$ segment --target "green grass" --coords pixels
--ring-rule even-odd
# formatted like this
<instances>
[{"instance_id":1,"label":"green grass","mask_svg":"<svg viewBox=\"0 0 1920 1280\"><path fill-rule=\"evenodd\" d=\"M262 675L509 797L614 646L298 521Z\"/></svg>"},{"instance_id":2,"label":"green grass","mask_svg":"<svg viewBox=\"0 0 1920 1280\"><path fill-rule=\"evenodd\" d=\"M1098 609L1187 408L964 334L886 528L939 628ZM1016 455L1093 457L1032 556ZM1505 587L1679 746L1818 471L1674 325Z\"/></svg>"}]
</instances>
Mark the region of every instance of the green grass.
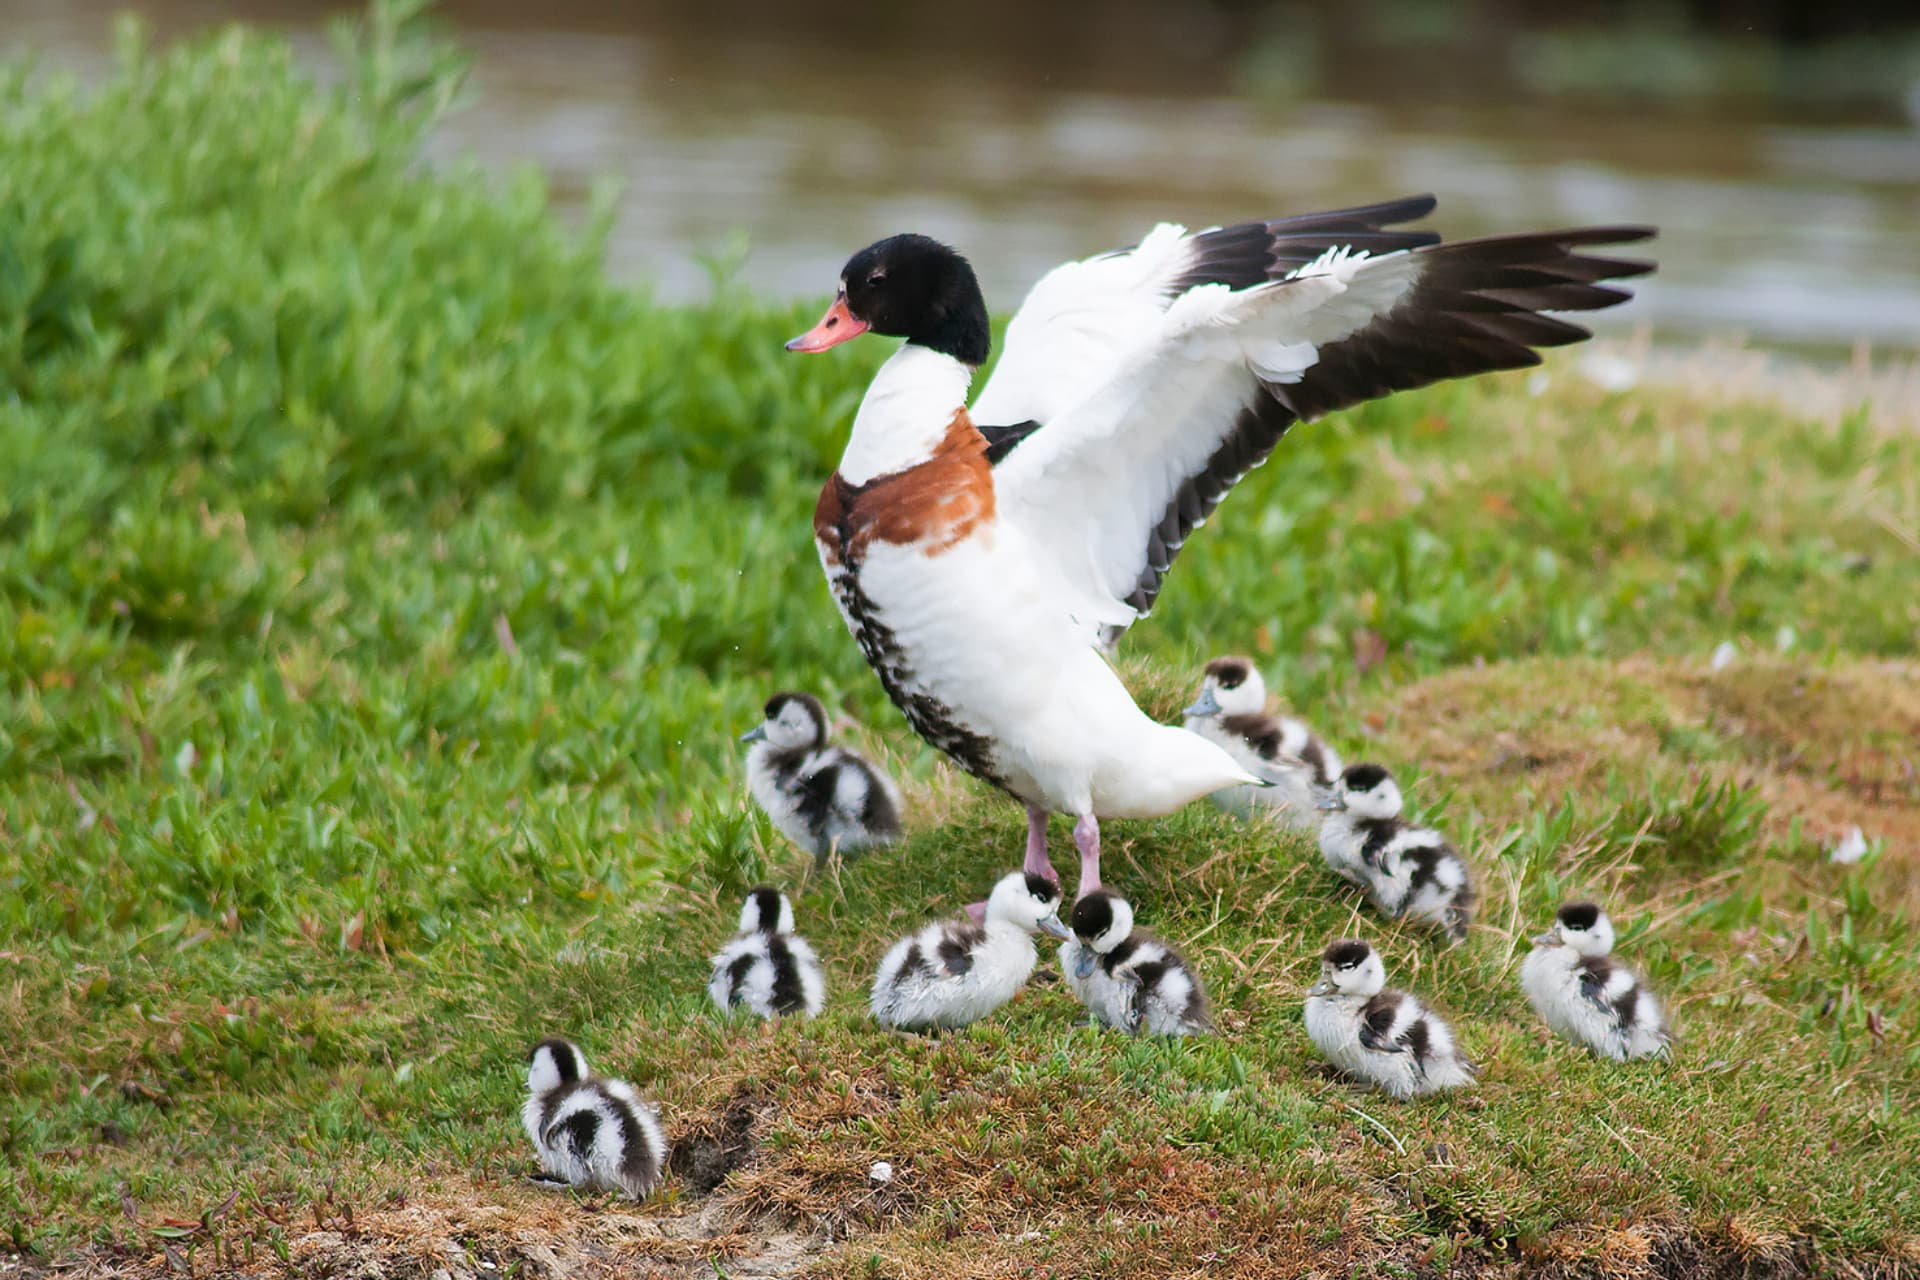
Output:
<instances>
[{"instance_id":1,"label":"green grass","mask_svg":"<svg viewBox=\"0 0 1920 1280\"><path fill-rule=\"evenodd\" d=\"M1302 844L1198 811L1112 829L1109 874L1172 939L1192 942L1229 1034L1181 1047L1093 1034L1056 986L963 1035L913 1043L875 1030L857 995L885 943L916 920L976 896L1020 846L1019 812L955 777L914 740L846 639L814 564L807 514L884 342L802 360L779 350L813 307L770 308L722 279L710 305L668 309L603 280L599 220L564 228L536 179L425 169L419 145L457 84L458 60L380 8L344 48L340 85L315 88L276 41L240 30L166 53L127 33L117 76L89 95L19 68L0 78L0 1139L0 1224L16 1250L137 1260L294 1259L318 1223L405 1253L407 1213L464 1213L466 1247L509 1251L511 1234L474 1206L504 1205L559 1240L625 1220L563 1212L517 1185L519 1055L561 1029L653 1095L690 1148L729 1117L751 1116L753 1154L719 1188L736 1220L857 1233L818 1265L849 1276L1051 1266L1058 1275L1441 1267L1701 1248L1802 1265L1889 1259L1919 1237L1914 846L1920 798L1900 762L1920 728L1910 655L1920 632L1914 553L1889 531L1920 525L1920 443L1866 407L1830 421L1668 389L1605 395L1561 368L1407 394L1297 431L1185 554L1155 617L1128 640L1128 674L1149 706L1170 717L1204 655L1246 649L1346 752L1392 763L1482 868L1487 926L1456 952L1358 915ZM702 967L751 882L799 883L804 863L742 805L735 735L774 687L819 691L909 780L912 838L803 890L797 909L835 979L826 1016L764 1035L707 1016ZM1453 1013L1488 1076L1474 1097L1397 1107L1311 1074L1297 1006L1321 944L1356 928L1380 939L1395 972ZM1605 893L1633 957L1676 1002L1684 1037L1673 1064L1621 1071L1541 1038L1513 985L1520 942L1570 892ZM1815 844L1851 812L1888 846L1853 870L1827 867ZM1787 625L1792 653L1706 676L1703 655L1725 638L1765 653ZM685 1259L751 1247L716 1235L619 1247ZM701 1207L684 1177L652 1213ZM902 1171L883 1195L865 1181L879 1157Z\"/></svg>"}]
</instances>

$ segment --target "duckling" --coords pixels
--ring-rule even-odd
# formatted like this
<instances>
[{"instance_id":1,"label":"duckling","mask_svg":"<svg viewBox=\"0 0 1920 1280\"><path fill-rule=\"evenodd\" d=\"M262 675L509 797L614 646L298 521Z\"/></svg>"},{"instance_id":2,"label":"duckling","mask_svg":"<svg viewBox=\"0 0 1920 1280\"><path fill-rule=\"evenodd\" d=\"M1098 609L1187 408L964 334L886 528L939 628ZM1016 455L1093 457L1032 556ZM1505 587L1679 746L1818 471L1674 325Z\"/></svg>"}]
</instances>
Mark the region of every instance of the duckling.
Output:
<instances>
[{"instance_id":1,"label":"duckling","mask_svg":"<svg viewBox=\"0 0 1920 1280\"><path fill-rule=\"evenodd\" d=\"M1534 947L1522 963L1520 984L1533 1008L1556 1033L1599 1054L1620 1061L1667 1054L1671 1039L1660 1002L1631 968L1609 957L1616 935L1607 914L1594 902L1571 902L1560 907L1553 928L1533 939Z\"/></svg>"},{"instance_id":2,"label":"duckling","mask_svg":"<svg viewBox=\"0 0 1920 1280\"><path fill-rule=\"evenodd\" d=\"M707 992L722 1011L743 1007L764 1020L792 1013L817 1016L824 1001L825 983L819 960L808 943L794 932L793 910L787 897L775 889L763 886L750 891L742 908L737 936L712 958L712 974Z\"/></svg>"},{"instance_id":3,"label":"duckling","mask_svg":"<svg viewBox=\"0 0 1920 1280\"><path fill-rule=\"evenodd\" d=\"M1098 1022L1135 1034L1143 1032L1177 1037L1214 1031L1200 979L1178 953L1154 935L1134 928L1134 913L1127 899L1101 888L1078 899L1071 913L1071 927L1075 937L1062 945L1059 958L1067 984Z\"/></svg>"},{"instance_id":4,"label":"duckling","mask_svg":"<svg viewBox=\"0 0 1920 1280\"><path fill-rule=\"evenodd\" d=\"M1343 940L1330 944L1322 954L1321 980L1309 989L1303 1017L1310 1040L1337 1068L1399 1099L1473 1084L1477 1069L1460 1053L1447 1023L1408 992L1385 989L1384 967L1377 953L1365 941Z\"/></svg>"},{"instance_id":5,"label":"duckling","mask_svg":"<svg viewBox=\"0 0 1920 1280\"><path fill-rule=\"evenodd\" d=\"M564 1039L548 1039L536 1046L529 1055L528 1096L522 1111L523 1124L548 1179L584 1189L617 1191L638 1201L660 1184L669 1150L655 1113L625 1081L593 1076L577 1046Z\"/></svg>"},{"instance_id":6,"label":"duckling","mask_svg":"<svg viewBox=\"0 0 1920 1280\"><path fill-rule=\"evenodd\" d=\"M1477 897L1467 865L1459 853L1435 830L1413 825L1401 817L1403 802L1400 790L1389 772L1377 764L1359 764L1348 767L1319 805L1329 812L1318 837L1324 860L1334 872L1367 890L1379 911L1391 918L1408 918L1440 928L1456 943L1466 936Z\"/></svg>"},{"instance_id":7,"label":"duckling","mask_svg":"<svg viewBox=\"0 0 1920 1280\"><path fill-rule=\"evenodd\" d=\"M752 743L747 758L749 789L779 830L822 862L836 849L848 853L890 843L901 835L901 797L890 777L859 754L828 742L828 719L821 701L809 694L786 691L775 694L765 705L763 723L742 735L742 741Z\"/></svg>"},{"instance_id":8,"label":"duckling","mask_svg":"<svg viewBox=\"0 0 1920 1280\"><path fill-rule=\"evenodd\" d=\"M1242 783L1211 793L1218 807L1243 817L1255 812L1271 812L1290 827L1308 831L1318 824L1317 791L1333 786L1343 766L1338 755L1299 719L1265 715L1267 692L1253 661L1241 656L1218 657L1206 665L1200 697L1184 711L1185 727L1224 748L1238 765L1273 783L1269 787Z\"/></svg>"},{"instance_id":9,"label":"duckling","mask_svg":"<svg viewBox=\"0 0 1920 1280\"><path fill-rule=\"evenodd\" d=\"M870 1007L881 1024L906 1031L964 1027L1006 1004L1027 981L1038 959L1033 936L1038 931L1063 939L1072 936L1056 914L1061 895L1057 883L1035 873L1013 872L999 880L987 900L983 924L965 918L936 921L895 943L884 956L872 985Z\"/></svg>"}]
</instances>

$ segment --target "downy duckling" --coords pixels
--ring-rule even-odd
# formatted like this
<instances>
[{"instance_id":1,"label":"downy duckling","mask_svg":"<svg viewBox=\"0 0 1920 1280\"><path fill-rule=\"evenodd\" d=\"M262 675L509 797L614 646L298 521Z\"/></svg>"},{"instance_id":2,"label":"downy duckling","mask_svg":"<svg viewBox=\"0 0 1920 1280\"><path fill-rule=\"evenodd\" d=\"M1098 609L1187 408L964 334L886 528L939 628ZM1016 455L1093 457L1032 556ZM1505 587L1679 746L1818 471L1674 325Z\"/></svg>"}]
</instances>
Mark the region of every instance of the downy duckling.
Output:
<instances>
[{"instance_id":1,"label":"downy duckling","mask_svg":"<svg viewBox=\"0 0 1920 1280\"><path fill-rule=\"evenodd\" d=\"M578 1048L565 1039L549 1039L536 1046L529 1055L528 1096L522 1111L523 1124L548 1179L584 1189L617 1191L638 1201L660 1184L669 1150L654 1111L624 1081L593 1076Z\"/></svg>"},{"instance_id":2,"label":"downy duckling","mask_svg":"<svg viewBox=\"0 0 1920 1280\"><path fill-rule=\"evenodd\" d=\"M1371 763L1349 766L1320 805L1329 812L1318 837L1323 858L1334 872L1366 889L1378 909L1389 918L1409 918L1444 930L1455 943L1465 938L1476 898L1469 869L1460 854L1435 830L1411 824L1401 816L1403 801L1397 784L1385 768Z\"/></svg>"},{"instance_id":3,"label":"downy duckling","mask_svg":"<svg viewBox=\"0 0 1920 1280\"><path fill-rule=\"evenodd\" d=\"M1256 812L1270 812L1290 826L1307 831L1318 824L1317 794L1335 783L1343 766L1337 754L1299 719L1266 715L1267 690L1251 658L1229 656L1216 658L1206 665L1200 697L1184 711L1185 727L1224 748L1240 766L1272 782L1272 786L1237 785L1217 791L1210 796L1220 808L1244 817Z\"/></svg>"},{"instance_id":4,"label":"downy duckling","mask_svg":"<svg viewBox=\"0 0 1920 1280\"><path fill-rule=\"evenodd\" d=\"M743 1007L764 1020L796 1012L815 1017L823 1006L825 981L818 958L808 943L794 932L794 919L790 901L776 889L761 886L748 893L740 915L738 935L712 958L712 974L708 989L711 999L723 1012Z\"/></svg>"},{"instance_id":5,"label":"downy duckling","mask_svg":"<svg viewBox=\"0 0 1920 1280\"><path fill-rule=\"evenodd\" d=\"M763 723L742 735L742 741L752 743L746 760L751 793L782 833L823 862L834 849L847 853L889 843L900 836L902 803L897 787L887 775L859 754L828 742L828 719L821 701L809 694L787 691L776 693L765 705Z\"/></svg>"},{"instance_id":6,"label":"downy duckling","mask_svg":"<svg viewBox=\"0 0 1920 1280\"><path fill-rule=\"evenodd\" d=\"M1560 907L1553 928L1533 939L1534 946L1521 965L1520 983L1531 1005L1554 1032L1603 1056L1622 1061L1666 1054L1671 1040L1660 1002L1631 968L1610 957L1616 933L1606 913L1594 902L1572 902Z\"/></svg>"},{"instance_id":7,"label":"downy duckling","mask_svg":"<svg viewBox=\"0 0 1920 1280\"><path fill-rule=\"evenodd\" d=\"M1314 1045L1339 1069L1399 1099L1473 1084L1477 1069L1460 1053L1447 1023L1408 992L1385 989L1384 967L1377 953L1365 941L1343 940L1329 945L1323 953L1321 980L1309 989L1304 1008L1305 1027Z\"/></svg>"},{"instance_id":8,"label":"downy duckling","mask_svg":"<svg viewBox=\"0 0 1920 1280\"><path fill-rule=\"evenodd\" d=\"M1061 892L1057 884L1035 873L1013 872L999 880L987 900L983 924L964 918L935 921L895 943L884 956L872 985L870 1008L884 1026L905 1030L923 1030L964 1027L1005 1005L1027 981L1038 960L1033 934L1040 931L1061 939L1072 936L1056 914Z\"/></svg>"},{"instance_id":9,"label":"downy duckling","mask_svg":"<svg viewBox=\"0 0 1920 1280\"><path fill-rule=\"evenodd\" d=\"M1154 935L1134 928L1134 912L1126 899L1101 888L1079 899L1071 912L1071 927L1075 937L1061 945L1060 962L1067 984L1098 1022L1129 1032L1173 1036L1210 1033L1214 1030L1200 979L1179 954Z\"/></svg>"}]
</instances>

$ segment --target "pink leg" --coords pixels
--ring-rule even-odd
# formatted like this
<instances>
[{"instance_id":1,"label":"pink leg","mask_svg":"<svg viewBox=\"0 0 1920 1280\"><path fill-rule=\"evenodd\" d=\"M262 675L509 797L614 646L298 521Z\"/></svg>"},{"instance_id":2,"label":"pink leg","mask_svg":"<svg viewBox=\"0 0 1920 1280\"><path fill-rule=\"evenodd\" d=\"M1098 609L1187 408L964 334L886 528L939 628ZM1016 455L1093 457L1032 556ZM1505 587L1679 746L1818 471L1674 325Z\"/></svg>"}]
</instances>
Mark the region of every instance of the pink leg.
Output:
<instances>
[{"instance_id":1,"label":"pink leg","mask_svg":"<svg viewBox=\"0 0 1920 1280\"><path fill-rule=\"evenodd\" d=\"M1023 870L1027 874L1038 874L1059 886L1059 877L1052 867L1048 856L1047 829L1049 814L1044 810L1029 804L1028 809L1028 834ZM977 924L985 921L986 903L983 901L967 905L965 910ZM1097 836L1096 832L1096 862L1097 866Z\"/></svg>"},{"instance_id":2,"label":"pink leg","mask_svg":"<svg viewBox=\"0 0 1920 1280\"><path fill-rule=\"evenodd\" d=\"M1028 874L1038 874L1058 885L1060 879L1049 862L1047 831L1049 814L1036 806L1028 805L1028 834L1023 871Z\"/></svg>"},{"instance_id":3,"label":"pink leg","mask_svg":"<svg viewBox=\"0 0 1920 1280\"><path fill-rule=\"evenodd\" d=\"M1081 856L1081 873L1076 895L1076 900L1102 888L1100 877L1100 852L1099 829L1097 819L1090 813L1078 818L1074 828L1075 842Z\"/></svg>"}]
</instances>

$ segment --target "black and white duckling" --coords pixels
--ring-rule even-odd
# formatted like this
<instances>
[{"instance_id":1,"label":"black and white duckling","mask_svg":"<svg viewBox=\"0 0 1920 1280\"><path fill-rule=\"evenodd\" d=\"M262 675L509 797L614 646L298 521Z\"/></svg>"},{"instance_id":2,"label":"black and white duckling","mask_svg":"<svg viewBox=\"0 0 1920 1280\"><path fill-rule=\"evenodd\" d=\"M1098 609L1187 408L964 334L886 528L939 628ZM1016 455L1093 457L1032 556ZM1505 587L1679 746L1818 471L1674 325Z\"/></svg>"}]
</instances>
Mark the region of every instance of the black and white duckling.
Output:
<instances>
[{"instance_id":1,"label":"black and white duckling","mask_svg":"<svg viewBox=\"0 0 1920 1280\"><path fill-rule=\"evenodd\" d=\"M1299 719L1266 715L1267 690L1251 658L1229 656L1216 658L1206 665L1199 699L1184 710L1185 727L1224 748L1237 764L1274 784L1270 786L1235 785L1213 792L1211 797L1220 808L1242 816L1265 811L1302 830L1318 825L1317 801L1321 792L1334 785L1343 767L1339 756Z\"/></svg>"},{"instance_id":2,"label":"black and white duckling","mask_svg":"<svg viewBox=\"0 0 1920 1280\"><path fill-rule=\"evenodd\" d=\"M1473 1084L1477 1069L1462 1055L1446 1022L1409 993L1385 988L1385 970L1378 954L1364 941L1342 940L1328 946L1322 956L1321 980L1309 989L1304 1008L1305 1027L1314 1045L1335 1067L1399 1099Z\"/></svg>"},{"instance_id":3,"label":"black and white duckling","mask_svg":"<svg viewBox=\"0 0 1920 1280\"><path fill-rule=\"evenodd\" d=\"M549 1039L536 1046L529 1056L528 1095L522 1111L523 1123L547 1179L583 1189L616 1191L638 1201L658 1186L666 1166L668 1147L655 1113L625 1081L593 1076L577 1046L564 1039Z\"/></svg>"},{"instance_id":4,"label":"black and white duckling","mask_svg":"<svg viewBox=\"0 0 1920 1280\"><path fill-rule=\"evenodd\" d=\"M1134 927L1134 913L1128 900L1102 888L1078 899L1070 915L1074 937L1062 945L1059 960L1068 986L1099 1023L1133 1033L1179 1036L1209 1033L1214 1030L1200 979L1179 954L1156 936Z\"/></svg>"},{"instance_id":5,"label":"black and white duckling","mask_svg":"<svg viewBox=\"0 0 1920 1280\"><path fill-rule=\"evenodd\" d=\"M1345 769L1336 785L1325 796L1320 806L1329 811L1318 836L1325 863L1339 875L1365 888L1378 909L1389 918L1407 918L1442 929L1456 942L1466 937L1476 898L1469 869L1458 851L1437 831L1412 824L1402 817L1402 794L1389 772L1377 764L1356 764Z\"/></svg>"},{"instance_id":6,"label":"black and white duckling","mask_svg":"<svg viewBox=\"0 0 1920 1280\"><path fill-rule=\"evenodd\" d=\"M1055 882L1035 873L1013 872L1002 878L989 895L981 924L964 917L933 922L893 944L882 960L872 986L870 1008L884 1026L905 1030L922 1030L963 1027L995 1011L1010 1000L1028 980L1039 958L1033 936L1040 931L1061 939L1072 937L1057 915L1061 891Z\"/></svg>"},{"instance_id":7,"label":"black and white duckling","mask_svg":"<svg viewBox=\"0 0 1920 1280\"><path fill-rule=\"evenodd\" d=\"M795 933L793 912L787 896L772 888L760 886L748 893L740 915L738 935L712 958L712 974L708 989L711 999L723 1011L744 1008L762 1019L796 1013L817 1016L824 1002L825 984L820 962L809 944Z\"/></svg>"},{"instance_id":8,"label":"black and white duckling","mask_svg":"<svg viewBox=\"0 0 1920 1280\"><path fill-rule=\"evenodd\" d=\"M901 835L901 797L893 781L871 762L855 752L828 742L829 724L823 704L810 694L783 690L766 703L763 723L742 735L742 741L752 743L746 758L750 791L781 832L823 862L835 849L847 853L889 843Z\"/></svg>"},{"instance_id":9,"label":"black and white duckling","mask_svg":"<svg viewBox=\"0 0 1920 1280\"><path fill-rule=\"evenodd\" d=\"M1622 1061L1666 1054L1671 1040L1660 1001L1631 968L1610 957L1616 933L1606 913L1594 902L1572 902L1560 907L1553 927L1533 940L1534 946L1521 965L1520 983L1531 1005L1554 1032L1603 1056Z\"/></svg>"}]
</instances>

